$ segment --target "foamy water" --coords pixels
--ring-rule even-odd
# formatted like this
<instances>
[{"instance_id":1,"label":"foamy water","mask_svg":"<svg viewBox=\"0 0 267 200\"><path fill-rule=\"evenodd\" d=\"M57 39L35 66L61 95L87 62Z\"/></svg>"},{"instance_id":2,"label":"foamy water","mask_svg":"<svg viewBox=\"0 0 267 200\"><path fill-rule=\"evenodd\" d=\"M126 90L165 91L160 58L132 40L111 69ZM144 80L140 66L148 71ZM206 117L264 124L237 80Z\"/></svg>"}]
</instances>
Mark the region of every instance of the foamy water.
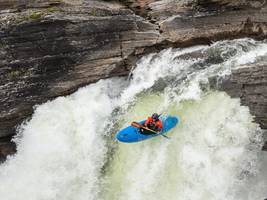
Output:
<instances>
[{"instance_id":1,"label":"foamy water","mask_svg":"<svg viewBox=\"0 0 267 200\"><path fill-rule=\"evenodd\" d=\"M262 143L262 134L257 124L253 123L253 118L249 113L248 108L241 106L238 99L232 99L224 93L215 92L208 89L207 77L215 75L223 75L229 73L231 69L247 63L255 62L267 53L267 44L263 42L258 42L248 39L218 42L210 46L199 46L183 49L169 49L156 54L149 55L140 60L130 82L123 78L100 81L83 88L74 94L67 97L60 97L55 100L36 107L34 114L31 120L23 125L16 140L19 152L0 167L0 198L6 200L70 200L121 199L144 200L148 199L217 200L245 200L264 199L267 195L266 177L262 175L264 163L266 159L260 150ZM114 135L118 130L128 125L131 121L144 119L153 112L158 112L180 116L181 122L174 130L168 133L172 140L167 140L161 137L134 144L124 144L116 142ZM182 55L197 52L201 56L185 58ZM207 86L203 92L203 84Z\"/></svg>"}]
</instances>

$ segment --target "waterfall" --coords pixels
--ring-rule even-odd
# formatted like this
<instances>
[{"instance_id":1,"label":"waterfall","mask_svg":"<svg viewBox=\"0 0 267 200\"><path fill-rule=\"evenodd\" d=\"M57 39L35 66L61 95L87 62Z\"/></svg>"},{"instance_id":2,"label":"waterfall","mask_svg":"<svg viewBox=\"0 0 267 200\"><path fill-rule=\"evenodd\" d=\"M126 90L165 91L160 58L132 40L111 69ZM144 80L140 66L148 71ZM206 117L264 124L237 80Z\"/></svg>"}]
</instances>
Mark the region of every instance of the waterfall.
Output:
<instances>
[{"instance_id":1,"label":"waterfall","mask_svg":"<svg viewBox=\"0 0 267 200\"><path fill-rule=\"evenodd\" d=\"M0 197L4 200L104 200L112 199L131 200L149 200L153 199L168 200L176 199L186 200L263 200L267 195L267 178L264 174L264 166L266 171L266 155L260 150L262 145L262 132L258 125L254 123L248 108L240 105L239 99L231 99L226 93L211 90L207 78L215 75L222 76L229 74L231 70L249 63L256 63L267 55L267 43L255 41L251 39L240 39L236 40L216 42L210 46L198 46L181 49L167 49L159 53L151 54L144 57L137 63L137 67L133 70L131 79L123 78L114 78L100 81L82 88L70 96L58 98L36 107L32 119L22 124L15 139L18 149L17 153L0 166ZM167 135L172 139L168 140L160 136L143 142L131 144L118 143L114 136L119 130L127 126L133 121L141 120L155 112L179 116L181 123Z\"/></svg>"}]
</instances>

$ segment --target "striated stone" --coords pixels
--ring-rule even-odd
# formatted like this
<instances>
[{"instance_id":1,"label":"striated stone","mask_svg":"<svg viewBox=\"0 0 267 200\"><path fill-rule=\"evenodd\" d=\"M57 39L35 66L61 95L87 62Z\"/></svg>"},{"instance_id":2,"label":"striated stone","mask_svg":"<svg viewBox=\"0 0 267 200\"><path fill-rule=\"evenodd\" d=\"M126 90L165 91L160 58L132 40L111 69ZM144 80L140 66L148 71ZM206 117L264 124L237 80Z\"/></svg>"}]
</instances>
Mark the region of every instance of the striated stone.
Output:
<instances>
[{"instance_id":1,"label":"striated stone","mask_svg":"<svg viewBox=\"0 0 267 200\"><path fill-rule=\"evenodd\" d=\"M243 66L239 69L233 70L231 75L223 78L222 80L216 82L216 88L220 90L226 91L230 96L237 98L237 97L241 99L241 103L249 107L251 112L255 117L255 119L260 125L263 129L267 129L267 120L266 122L267 116L267 66L266 62L261 64Z\"/></svg>"},{"instance_id":2,"label":"striated stone","mask_svg":"<svg viewBox=\"0 0 267 200\"><path fill-rule=\"evenodd\" d=\"M214 77L210 79L210 84L215 88L220 90L225 91L232 97L241 99L241 104L249 107L251 113L254 117L255 122L259 123L262 129L267 129L267 63L262 63L260 64L254 64L243 66L239 69L233 70L231 75L222 78L220 77ZM266 143L263 149L266 149Z\"/></svg>"},{"instance_id":3,"label":"striated stone","mask_svg":"<svg viewBox=\"0 0 267 200\"><path fill-rule=\"evenodd\" d=\"M73 8L67 7L52 12L40 10L41 16L37 19L30 19L28 10L18 13L16 18L22 18L27 19L19 23L13 20L13 15L7 16L2 20L3 25L0 31L1 36L0 73L1 96L0 101L2 105L0 109L0 136L4 136L14 134L15 130L15 125L19 124L28 116L33 112L32 106L46 101L57 96L69 94L80 87L98 80L116 75L125 75L129 72L126 67L120 64L124 58L131 54L135 54L135 49L141 48L155 44L159 36L157 26L146 21L129 10L120 5L91 1L82 6L78 6ZM9 19L12 22L6 23Z\"/></svg>"},{"instance_id":4,"label":"striated stone","mask_svg":"<svg viewBox=\"0 0 267 200\"><path fill-rule=\"evenodd\" d=\"M54 5L58 5L62 3L64 1L62 0L1 0L0 3L0 10L5 9L13 9L20 8L18 9L25 8L38 8L49 7Z\"/></svg>"}]
</instances>

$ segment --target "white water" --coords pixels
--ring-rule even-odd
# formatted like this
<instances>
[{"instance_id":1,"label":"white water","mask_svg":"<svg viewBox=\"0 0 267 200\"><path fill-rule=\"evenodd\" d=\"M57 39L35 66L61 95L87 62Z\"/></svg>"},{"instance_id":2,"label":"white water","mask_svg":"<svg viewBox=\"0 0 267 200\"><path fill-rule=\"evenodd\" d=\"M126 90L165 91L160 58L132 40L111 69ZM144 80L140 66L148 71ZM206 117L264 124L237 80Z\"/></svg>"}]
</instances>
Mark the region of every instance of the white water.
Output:
<instances>
[{"instance_id":1,"label":"white water","mask_svg":"<svg viewBox=\"0 0 267 200\"><path fill-rule=\"evenodd\" d=\"M216 200L242 200L247 199L251 200L264 199L267 195L267 181L263 174L264 155L260 151L262 143L261 132L257 125L252 122L253 118L249 113L248 108L241 106L238 99L232 99L224 93L210 91L207 82L207 76L228 74L232 68L237 67L241 64L256 62L267 55L267 43L246 39L231 41L227 41L216 43L211 46L200 46L186 49L166 50L158 54L153 54L143 58L133 72L133 77L129 83L124 78L101 81L83 88L71 96L60 98L37 107L32 119L23 125L16 141L18 145L18 153L0 167L0 197L4 200L68 200L123 199L143 200L147 199ZM180 116L181 122L169 135L172 139L156 138L141 143L131 144L122 144L115 141L114 134L120 129L126 126L132 121L142 119L156 111ZM177 57L197 52L199 56Z\"/></svg>"}]
</instances>

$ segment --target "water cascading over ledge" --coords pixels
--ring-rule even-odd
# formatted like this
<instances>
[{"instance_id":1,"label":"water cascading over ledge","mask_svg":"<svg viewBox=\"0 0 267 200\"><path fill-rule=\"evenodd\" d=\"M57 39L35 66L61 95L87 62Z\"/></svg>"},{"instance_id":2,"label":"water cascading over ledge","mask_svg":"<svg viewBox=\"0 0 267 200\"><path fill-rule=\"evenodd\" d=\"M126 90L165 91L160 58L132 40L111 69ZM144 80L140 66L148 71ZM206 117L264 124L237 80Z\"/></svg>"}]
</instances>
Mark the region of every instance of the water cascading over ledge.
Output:
<instances>
[{"instance_id":1,"label":"water cascading over ledge","mask_svg":"<svg viewBox=\"0 0 267 200\"><path fill-rule=\"evenodd\" d=\"M94 199L178 199L223 200L265 199L267 190L265 168L266 156L261 152L262 140L262 132L258 124L254 123L248 108L240 105L240 100L232 99L225 93L211 90L208 78L218 75L223 76L228 74L234 69L252 62L256 63L264 58L267 53L267 44L249 39L219 42L209 46L199 46L183 49L168 49L156 54L151 54L141 59L133 71L132 79L118 78L103 80L85 87L72 95L65 97L60 97L37 107L31 120L23 125L16 140L19 152L0 167L0 196L4 196L8 200L17 200L18 196L22 200L61 199L65 200L72 199L83 200ZM130 121L143 119L148 115L156 111L165 114L169 113L180 117L181 123L169 134L171 140L159 138L131 145L118 143L114 138L114 134L120 129L128 125Z\"/></svg>"},{"instance_id":2,"label":"water cascading over ledge","mask_svg":"<svg viewBox=\"0 0 267 200\"><path fill-rule=\"evenodd\" d=\"M34 105L43 103L54 98L72 93L80 87L96 81L102 78L128 74L131 67L141 56L170 47L182 47L200 44L210 44L215 41L226 39L249 37L260 39L266 38L266 27L267 11L266 2L249 0L245 1L214 1L210 0L202 1L144 1L131 1L134 5L127 5L132 9L120 3L113 1L90 0L72 1L67 0L15 1L3 0L0 4L0 21L1 25L0 36L0 83L1 87L0 96L0 137L15 135L15 127L32 114ZM134 8L144 9L142 14Z\"/></svg>"}]
</instances>

